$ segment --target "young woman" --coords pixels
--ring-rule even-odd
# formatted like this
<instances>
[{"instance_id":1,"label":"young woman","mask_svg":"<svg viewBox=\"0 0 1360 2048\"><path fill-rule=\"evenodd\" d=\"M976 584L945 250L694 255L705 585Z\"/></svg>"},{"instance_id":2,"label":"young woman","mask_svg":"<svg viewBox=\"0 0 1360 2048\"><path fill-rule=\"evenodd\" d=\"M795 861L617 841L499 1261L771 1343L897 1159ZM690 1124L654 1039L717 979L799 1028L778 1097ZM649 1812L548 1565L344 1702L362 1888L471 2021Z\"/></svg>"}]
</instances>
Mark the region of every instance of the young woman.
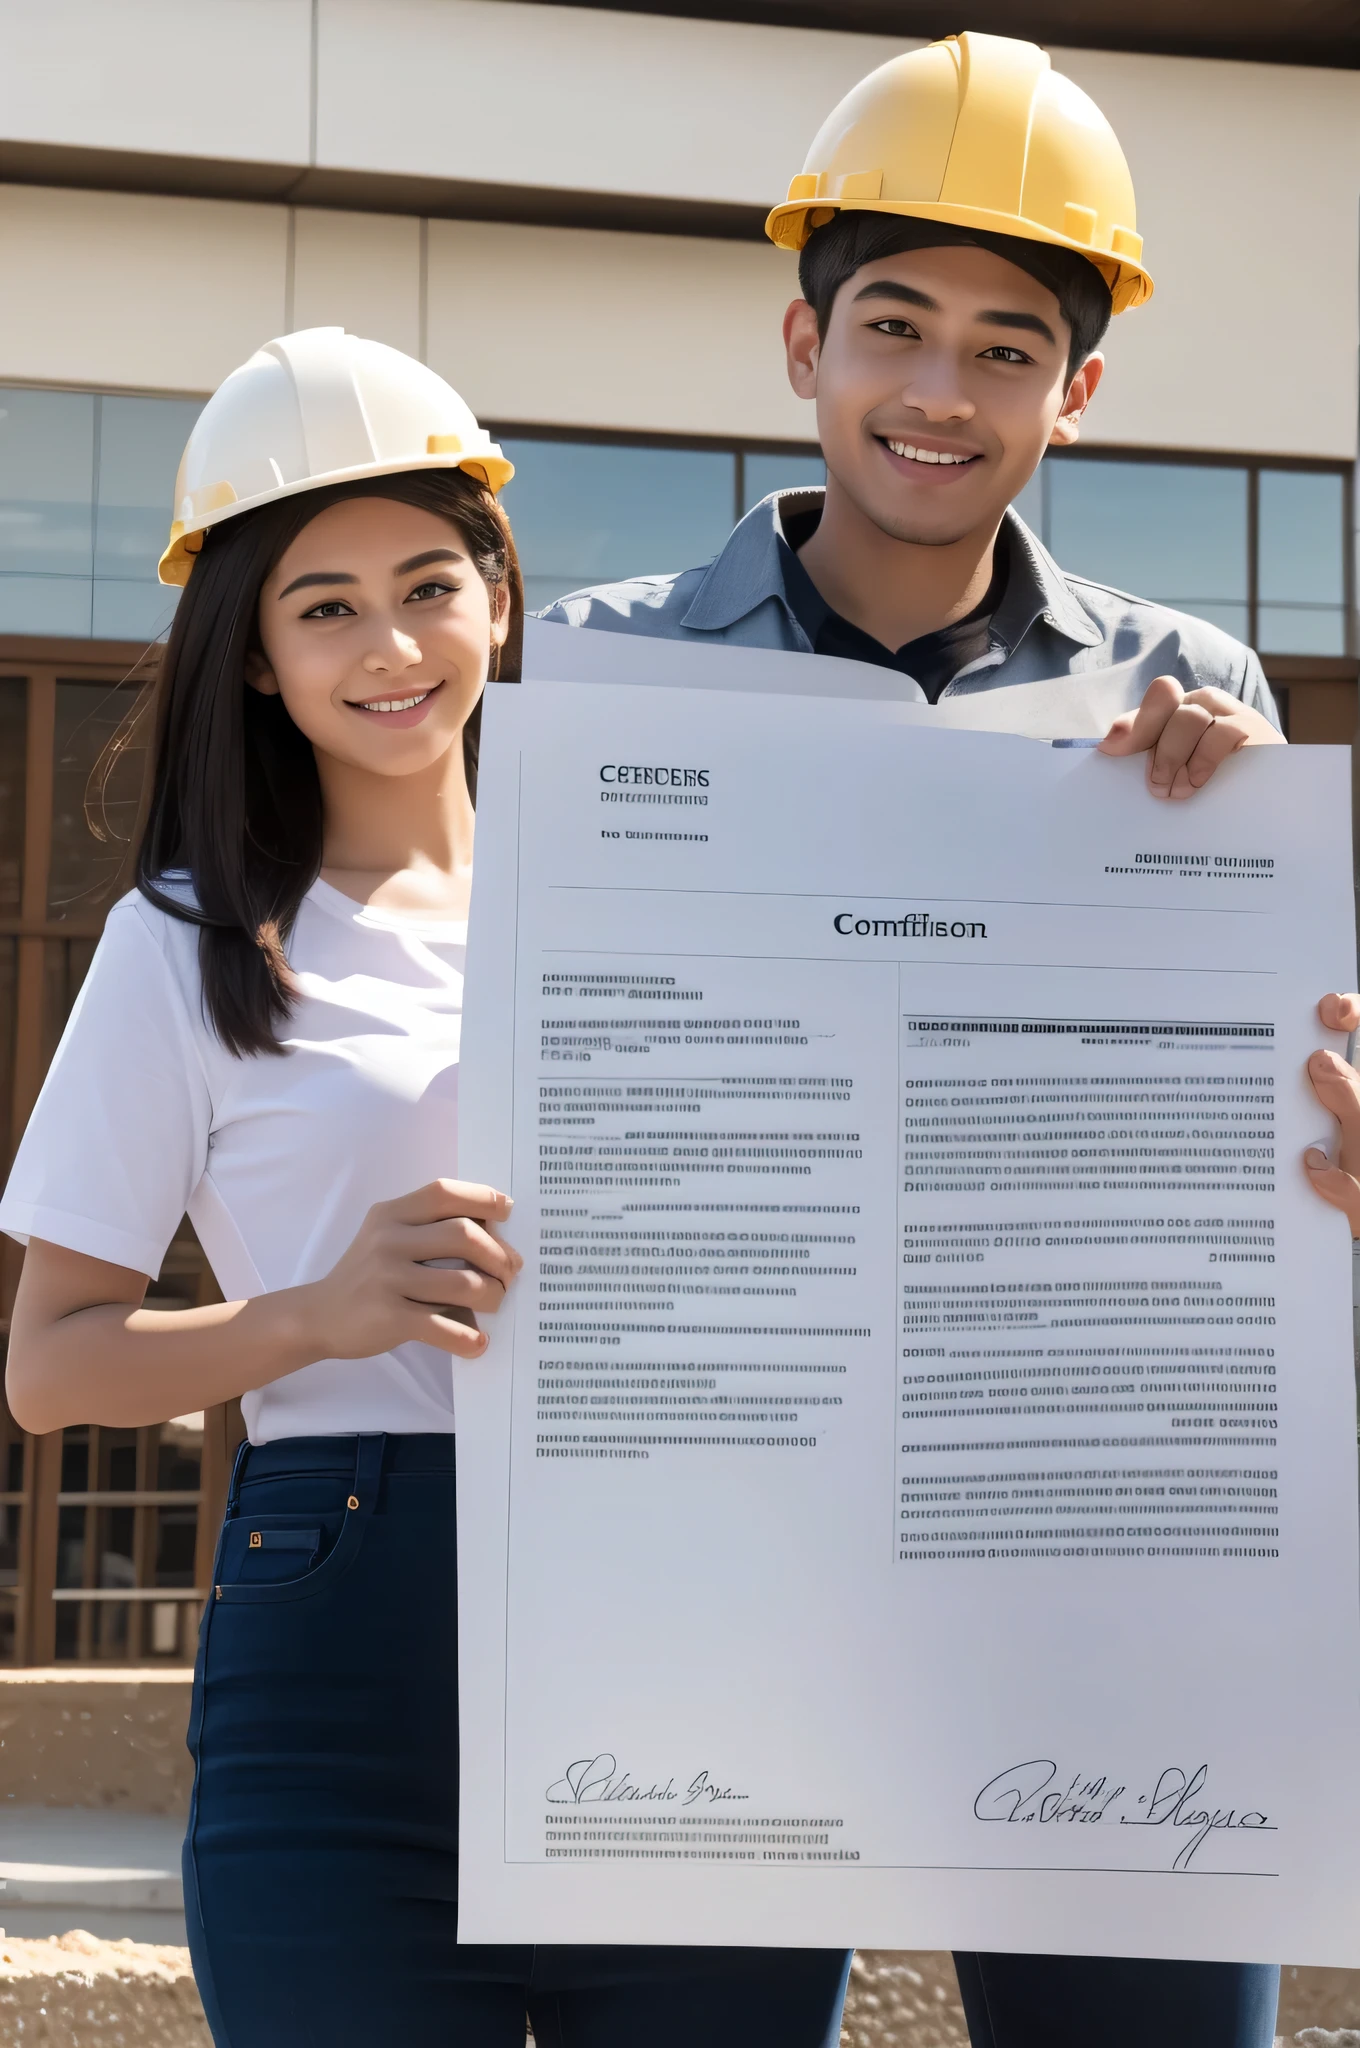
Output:
<instances>
[{"instance_id":1,"label":"young woman","mask_svg":"<svg viewBox=\"0 0 1360 2048\"><path fill-rule=\"evenodd\" d=\"M523 602L513 540L494 494L511 470L459 398L421 364L332 328L283 338L255 355L209 402L186 451L163 578L186 584L163 663L153 786L134 892L115 907L16 1161L0 1224L29 1245L12 1331L7 1395L23 1428L142 1424L240 1396L250 1435L233 1480L201 1634L190 1734L197 1775L184 1859L186 1914L195 1968L217 2048L522 2048L527 2012L539 2043L608 2048L834 2044L848 1960L841 1952L479 1948L456 1945L458 1773L452 1356L475 1358L486 1346L472 1315L494 1312L522 1262L500 1235L510 1197L453 1178L459 1035L481 693L490 673L514 673ZM187 1208L227 1300L181 1313L143 1310L145 1288Z\"/></svg>"}]
</instances>

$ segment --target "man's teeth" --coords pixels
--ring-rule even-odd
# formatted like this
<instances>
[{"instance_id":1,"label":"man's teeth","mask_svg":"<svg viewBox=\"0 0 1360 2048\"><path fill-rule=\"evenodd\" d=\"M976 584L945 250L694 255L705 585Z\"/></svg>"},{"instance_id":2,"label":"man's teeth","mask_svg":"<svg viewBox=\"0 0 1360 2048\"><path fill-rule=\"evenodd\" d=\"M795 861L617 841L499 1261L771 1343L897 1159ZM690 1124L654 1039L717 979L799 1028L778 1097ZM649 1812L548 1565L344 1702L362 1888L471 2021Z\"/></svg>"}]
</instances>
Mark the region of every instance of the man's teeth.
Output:
<instances>
[{"instance_id":1,"label":"man's teeth","mask_svg":"<svg viewBox=\"0 0 1360 2048\"><path fill-rule=\"evenodd\" d=\"M424 701L430 692L426 691L405 699L364 702L361 708L380 713L399 712L414 708Z\"/></svg>"},{"instance_id":2,"label":"man's teeth","mask_svg":"<svg viewBox=\"0 0 1360 2048\"><path fill-rule=\"evenodd\" d=\"M965 464L973 459L971 456L952 454L918 448L907 443L889 439L886 444L899 457L924 463L953 466Z\"/></svg>"}]
</instances>

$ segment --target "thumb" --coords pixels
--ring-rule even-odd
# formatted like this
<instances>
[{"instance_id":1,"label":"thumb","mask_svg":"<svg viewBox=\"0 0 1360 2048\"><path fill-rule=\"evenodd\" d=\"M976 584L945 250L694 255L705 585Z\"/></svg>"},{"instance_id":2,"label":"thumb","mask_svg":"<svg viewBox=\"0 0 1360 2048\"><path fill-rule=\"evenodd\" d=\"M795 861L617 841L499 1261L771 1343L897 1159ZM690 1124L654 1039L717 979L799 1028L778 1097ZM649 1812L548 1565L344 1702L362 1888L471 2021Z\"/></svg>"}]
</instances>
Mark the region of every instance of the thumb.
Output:
<instances>
[{"instance_id":1,"label":"thumb","mask_svg":"<svg viewBox=\"0 0 1360 2048\"><path fill-rule=\"evenodd\" d=\"M1136 712L1124 714L1117 718L1097 749L1107 754L1121 756L1147 751L1155 746L1169 720L1184 699L1185 692L1177 680L1170 676L1160 676L1150 684Z\"/></svg>"},{"instance_id":2,"label":"thumb","mask_svg":"<svg viewBox=\"0 0 1360 2048\"><path fill-rule=\"evenodd\" d=\"M1347 1217L1353 1237L1360 1238L1360 1183L1339 1168L1332 1166L1323 1152L1311 1147L1304 1155L1304 1166L1314 1190L1322 1199L1343 1212Z\"/></svg>"}]
</instances>

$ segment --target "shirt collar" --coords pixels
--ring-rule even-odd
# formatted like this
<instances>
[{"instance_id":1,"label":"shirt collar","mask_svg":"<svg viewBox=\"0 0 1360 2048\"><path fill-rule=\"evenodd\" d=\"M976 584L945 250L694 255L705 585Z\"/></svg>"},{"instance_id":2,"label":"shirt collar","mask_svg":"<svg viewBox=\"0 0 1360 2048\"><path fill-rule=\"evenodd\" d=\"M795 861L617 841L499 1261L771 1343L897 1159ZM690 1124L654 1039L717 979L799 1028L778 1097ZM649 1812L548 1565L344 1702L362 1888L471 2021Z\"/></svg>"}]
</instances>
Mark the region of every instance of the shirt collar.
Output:
<instances>
[{"instance_id":1,"label":"shirt collar","mask_svg":"<svg viewBox=\"0 0 1360 2048\"><path fill-rule=\"evenodd\" d=\"M740 521L704 577L681 623L689 629L714 631L728 628L772 598L791 616L781 557L784 512L792 516L818 509L824 493L815 489L778 492L762 501ZM1005 515L1010 547L1010 568L1006 589L992 621L993 636L1011 654L1039 619L1078 645L1099 645L1104 631L1081 604L1054 560L1011 507Z\"/></svg>"}]
</instances>

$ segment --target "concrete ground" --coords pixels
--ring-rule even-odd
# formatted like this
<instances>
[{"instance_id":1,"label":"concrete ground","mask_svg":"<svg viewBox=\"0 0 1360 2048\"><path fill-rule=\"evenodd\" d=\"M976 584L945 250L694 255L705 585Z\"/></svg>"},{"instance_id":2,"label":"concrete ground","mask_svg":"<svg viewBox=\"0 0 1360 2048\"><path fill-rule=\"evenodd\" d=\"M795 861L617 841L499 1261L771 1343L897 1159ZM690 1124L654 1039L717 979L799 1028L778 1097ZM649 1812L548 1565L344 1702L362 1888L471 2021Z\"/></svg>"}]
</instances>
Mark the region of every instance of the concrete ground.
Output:
<instances>
[{"instance_id":1,"label":"concrete ground","mask_svg":"<svg viewBox=\"0 0 1360 2048\"><path fill-rule=\"evenodd\" d=\"M0 1809L0 1924L9 1936L30 1939L63 1935L75 1927L106 1940L130 1939L142 1943L183 1945L186 1940L180 1867L184 1822L176 1816L78 1808L7 1805Z\"/></svg>"}]
</instances>

